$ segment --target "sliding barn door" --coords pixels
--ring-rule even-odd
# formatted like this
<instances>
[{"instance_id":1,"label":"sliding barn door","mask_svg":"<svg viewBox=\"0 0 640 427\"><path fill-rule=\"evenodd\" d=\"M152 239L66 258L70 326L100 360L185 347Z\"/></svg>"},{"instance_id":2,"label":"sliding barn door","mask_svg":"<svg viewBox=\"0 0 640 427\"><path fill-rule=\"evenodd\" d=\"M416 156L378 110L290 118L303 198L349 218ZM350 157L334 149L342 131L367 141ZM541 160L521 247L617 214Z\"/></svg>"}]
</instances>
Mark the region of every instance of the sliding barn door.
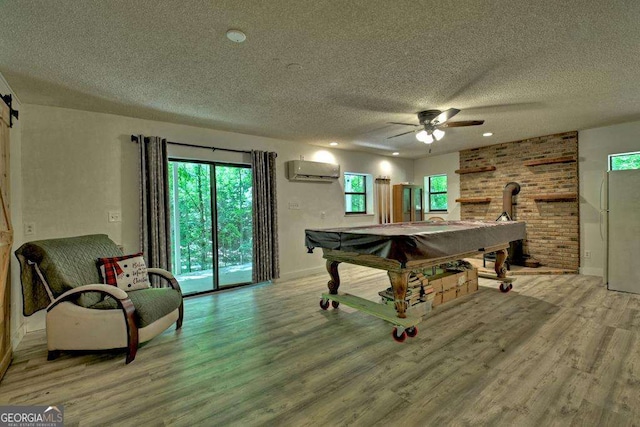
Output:
<instances>
[{"instance_id":1,"label":"sliding barn door","mask_svg":"<svg viewBox=\"0 0 640 427\"><path fill-rule=\"evenodd\" d=\"M11 287L9 275L9 268L13 236L11 224L9 205L9 122L9 109L5 103L0 101L1 110L0 127L0 335L0 380L6 371L11 361L12 352L10 324L10 293Z\"/></svg>"}]
</instances>

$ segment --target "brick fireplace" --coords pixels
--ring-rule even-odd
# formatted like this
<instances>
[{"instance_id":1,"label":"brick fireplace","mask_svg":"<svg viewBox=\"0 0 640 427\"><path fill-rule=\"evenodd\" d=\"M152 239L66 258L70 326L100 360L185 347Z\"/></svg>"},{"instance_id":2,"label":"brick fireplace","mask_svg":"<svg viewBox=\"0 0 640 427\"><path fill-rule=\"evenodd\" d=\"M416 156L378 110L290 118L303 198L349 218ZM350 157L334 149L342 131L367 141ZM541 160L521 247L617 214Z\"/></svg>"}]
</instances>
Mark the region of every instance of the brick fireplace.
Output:
<instances>
[{"instance_id":1,"label":"brick fireplace","mask_svg":"<svg viewBox=\"0 0 640 427\"><path fill-rule=\"evenodd\" d=\"M460 156L460 188L461 219L495 220L503 213L503 188L510 182L517 182L520 186L519 194L513 196L513 219L525 221L527 225L527 237L524 243L524 253L538 260L545 266L578 271L579 265L579 253L578 152L578 135L576 131L558 134L461 151Z\"/></svg>"}]
</instances>

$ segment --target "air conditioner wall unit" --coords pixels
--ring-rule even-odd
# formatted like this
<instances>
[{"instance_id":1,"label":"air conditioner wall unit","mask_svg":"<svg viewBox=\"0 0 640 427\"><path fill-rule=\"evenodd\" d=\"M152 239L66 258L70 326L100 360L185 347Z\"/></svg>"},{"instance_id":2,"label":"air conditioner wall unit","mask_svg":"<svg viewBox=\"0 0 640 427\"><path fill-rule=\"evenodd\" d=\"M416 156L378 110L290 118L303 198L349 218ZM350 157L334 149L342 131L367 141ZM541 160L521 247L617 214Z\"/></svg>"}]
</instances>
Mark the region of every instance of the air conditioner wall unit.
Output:
<instances>
[{"instance_id":1,"label":"air conditioner wall unit","mask_svg":"<svg viewBox=\"0 0 640 427\"><path fill-rule=\"evenodd\" d=\"M337 180L340 176L340 166L336 164L298 160L287 161L287 178L292 181L304 181L331 182Z\"/></svg>"}]
</instances>

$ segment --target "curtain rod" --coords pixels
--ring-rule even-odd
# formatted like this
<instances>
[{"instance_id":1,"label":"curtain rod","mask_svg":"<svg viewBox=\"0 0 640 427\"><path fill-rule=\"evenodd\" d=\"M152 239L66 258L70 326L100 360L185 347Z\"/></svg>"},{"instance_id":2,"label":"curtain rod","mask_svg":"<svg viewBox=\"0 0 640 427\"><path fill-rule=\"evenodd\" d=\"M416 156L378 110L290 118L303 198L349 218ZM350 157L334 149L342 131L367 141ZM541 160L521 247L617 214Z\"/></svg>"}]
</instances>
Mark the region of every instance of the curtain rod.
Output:
<instances>
[{"instance_id":1,"label":"curtain rod","mask_svg":"<svg viewBox=\"0 0 640 427\"><path fill-rule=\"evenodd\" d=\"M182 146L191 147L196 148L209 149L213 151L224 151L240 153L245 153L249 154L252 152L248 150L240 150L224 148L220 148L200 145L191 144L168 141L167 140L167 144ZM131 141L136 143L140 141L137 135L131 135Z\"/></svg>"}]
</instances>

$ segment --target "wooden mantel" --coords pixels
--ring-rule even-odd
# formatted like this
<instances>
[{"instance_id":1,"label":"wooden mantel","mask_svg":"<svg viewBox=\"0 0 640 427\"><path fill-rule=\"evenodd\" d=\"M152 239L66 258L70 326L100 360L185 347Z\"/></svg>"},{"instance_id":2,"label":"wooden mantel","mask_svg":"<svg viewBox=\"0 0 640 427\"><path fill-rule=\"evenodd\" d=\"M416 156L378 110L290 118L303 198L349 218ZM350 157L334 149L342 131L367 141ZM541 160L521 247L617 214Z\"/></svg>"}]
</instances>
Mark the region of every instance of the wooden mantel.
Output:
<instances>
[{"instance_id":1,"label":"wooden mantel","mask_svg":"<svg viewBox=\"0 0 640 427\"><path fill-rule=\"evenodd\" d=\"M460 174L478 173L481 172L492 171L496 170L496 166L483 166L485 167L481 167L467 168L455 170L455 173Z\"/></svg>"},{"instance_id":2,"label":"wooden mantel","mask_svg":"<svg viewBox=\"0 0 640 427\"><path fill-rule=\"evenodd\" d=\"M541 194L533 196L533 199L537 201L568 201L577 199L577 193L559 193L555 194Z\"/></svg>"},{"instance_id":3,"label":"wooden mantel","mask_svg":"<svg viewBox=\"0 0 640 427\"><path fill-rule=\"evenodd\" d=\"M569 163L576 162L576 158L569 156L564 157L550 158L545 158L533 160L524 163L525 166L534 166L550 164L563 163Z\"/></svg>"},{"instance_id":4,"label":"wooden mantel","mask_svg":"<svg viewBox=\"0 0 640 427\"><path fill-rule=\"evenodd\" d=\"M459 198L455 200L456 202L461 203L487 203L491 202L491 198L485 198L477 197L475 198Z\"/></svg>"}]
</instances>

